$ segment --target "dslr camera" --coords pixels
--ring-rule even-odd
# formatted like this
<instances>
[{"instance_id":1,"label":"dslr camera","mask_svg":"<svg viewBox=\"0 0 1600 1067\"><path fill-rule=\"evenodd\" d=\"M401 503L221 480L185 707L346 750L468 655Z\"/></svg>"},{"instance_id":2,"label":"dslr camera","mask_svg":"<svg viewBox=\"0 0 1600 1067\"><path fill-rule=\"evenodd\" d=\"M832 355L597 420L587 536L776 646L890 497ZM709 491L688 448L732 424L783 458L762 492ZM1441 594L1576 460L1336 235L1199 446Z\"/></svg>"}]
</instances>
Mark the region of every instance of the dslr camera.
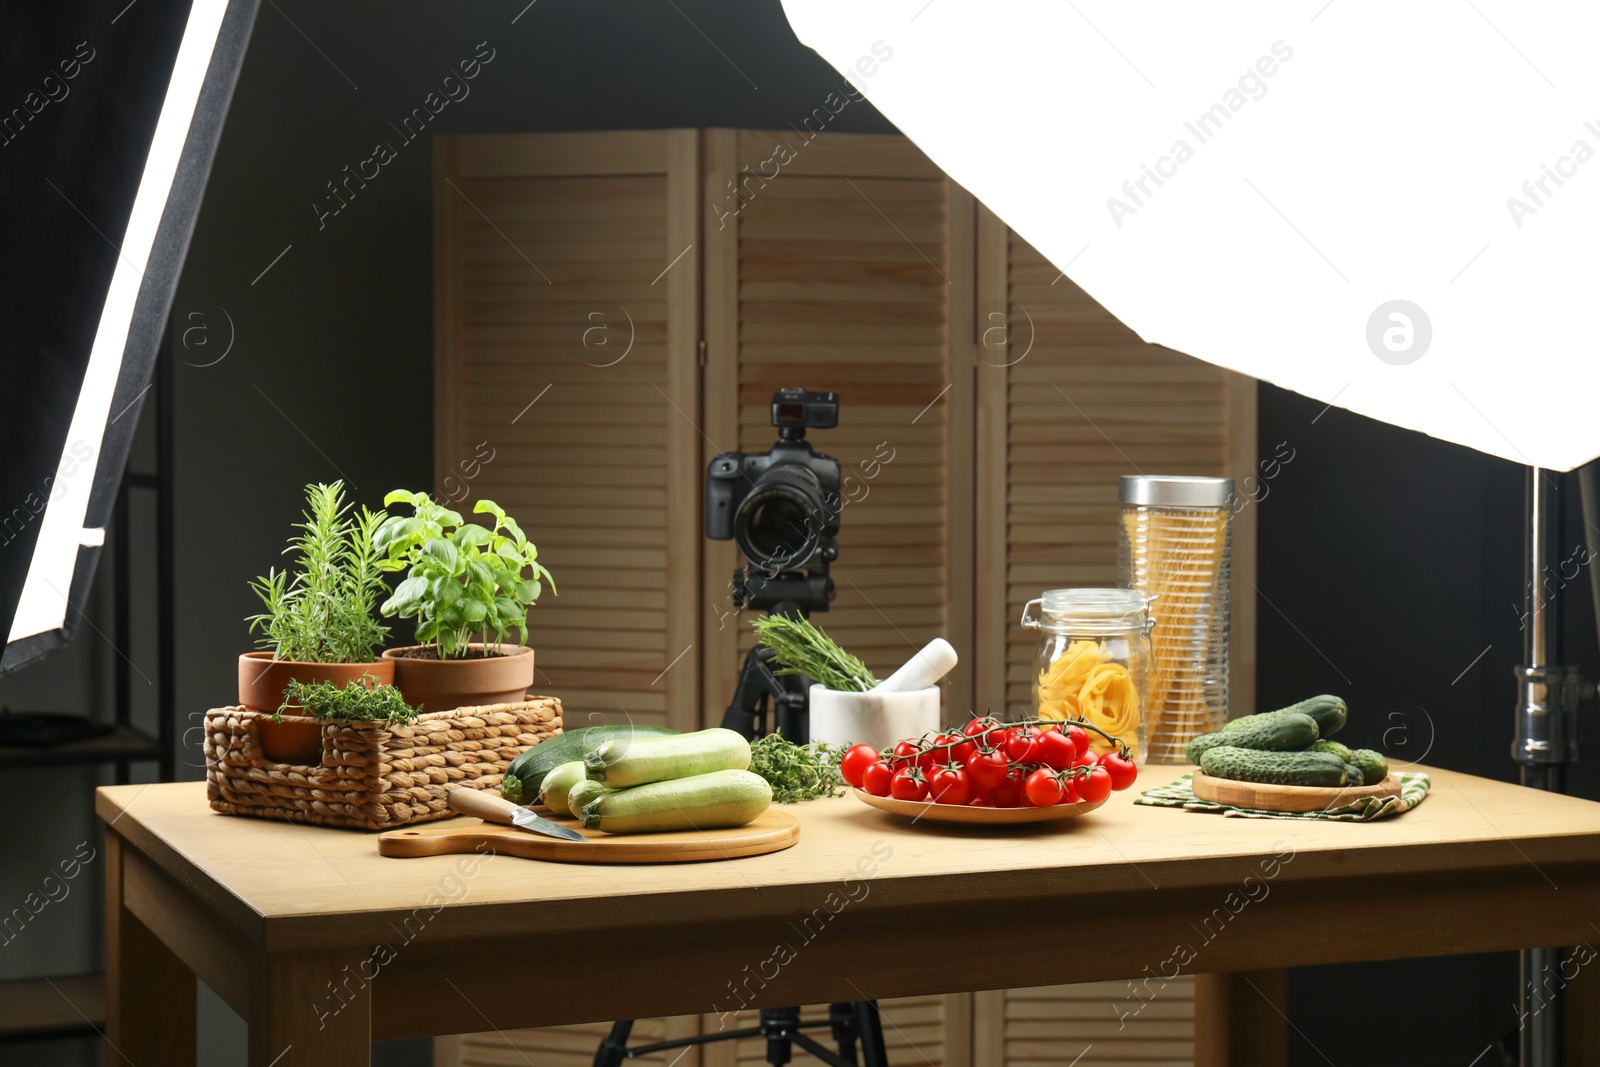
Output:
<instances>
[{"instance_id":1,"label":"dslr camera","mask_svg":"<svg viewBox=\"0 0 1600 1067\"><path fill-rule=\"evenodd\" d=\"M785 388L777 391L771 400L771 421L778 431L778 440L765 454L723 453L709 463L706 480L706 534L713 540L734 540L750 566L735 573L734 596L736 606L762 609L791 604L805 612L826 609L834 591L827 565L836 558L841 506L841 468L836 458L815 451L805 438L807 429L832 429L838 424L838 396L835 392Z\"/></svg>"}]
</instances>

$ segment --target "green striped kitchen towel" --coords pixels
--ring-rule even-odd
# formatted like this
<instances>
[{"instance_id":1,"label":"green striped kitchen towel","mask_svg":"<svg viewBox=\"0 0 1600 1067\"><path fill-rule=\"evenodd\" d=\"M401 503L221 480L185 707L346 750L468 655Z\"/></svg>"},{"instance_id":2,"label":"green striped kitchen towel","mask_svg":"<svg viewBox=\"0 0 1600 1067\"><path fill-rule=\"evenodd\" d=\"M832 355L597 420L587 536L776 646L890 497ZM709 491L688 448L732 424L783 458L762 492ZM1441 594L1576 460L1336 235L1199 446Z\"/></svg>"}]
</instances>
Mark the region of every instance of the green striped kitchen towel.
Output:
<instances>
[{"instance_id":1,"label":"green striped kitchen towel","mask_svg":"<svg viewBox=\"0 0 1600 1067\"><path fill-rule=\"evenodd\" d=\"M1425 798L1431 786L1431 778L1423 772L1397 772L1402 784L1400 797L1362 797L1335 808L1305 813L1290 813L1249 809L1214 803L1197 798L1191 790L1191 774L1186 774L1172 784L1144 791L1133 803L1146 806L1180 807L1188 811L1218 813L1231 817L1312 820L1367 821L1396 815L1412 809Z\"/></svg>"}]
</instances>

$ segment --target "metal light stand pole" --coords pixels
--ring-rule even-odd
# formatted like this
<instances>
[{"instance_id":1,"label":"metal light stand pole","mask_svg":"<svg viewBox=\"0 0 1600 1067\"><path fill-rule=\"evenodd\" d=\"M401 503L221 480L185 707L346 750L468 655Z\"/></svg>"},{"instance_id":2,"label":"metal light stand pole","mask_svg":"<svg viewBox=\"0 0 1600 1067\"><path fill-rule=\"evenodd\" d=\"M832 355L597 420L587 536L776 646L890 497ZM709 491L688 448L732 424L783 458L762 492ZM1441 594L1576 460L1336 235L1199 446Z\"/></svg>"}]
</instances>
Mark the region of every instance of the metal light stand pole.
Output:
<instances>
[{"instance_id":1,"label":"metal light stand pole","mask_svg":"<svg viewBox=\"0 0 1600 1067\"><path fill-rule=\"evenodd\" d=\"M1545 590L1544 580L1551 572L1552 550L1559 529L1561 476L1532 466L1527 480L1527 580L1524 605L1524 664L1517 668L1518 698L1512 756L1520 765L1522 785L1557 792L1564 791L1566 766L1579 758L1577 708L1583 687L1576 669L1554 662L1561 658L1559 611L1554 589ZM1519 952L1519 1064L1523 1067L1561 1067L1564 1054L1564 1014L1560 983L1547 985L1547 977L1560 975L1561 948L1540 948Z\"/></svg>"}]
</instances>

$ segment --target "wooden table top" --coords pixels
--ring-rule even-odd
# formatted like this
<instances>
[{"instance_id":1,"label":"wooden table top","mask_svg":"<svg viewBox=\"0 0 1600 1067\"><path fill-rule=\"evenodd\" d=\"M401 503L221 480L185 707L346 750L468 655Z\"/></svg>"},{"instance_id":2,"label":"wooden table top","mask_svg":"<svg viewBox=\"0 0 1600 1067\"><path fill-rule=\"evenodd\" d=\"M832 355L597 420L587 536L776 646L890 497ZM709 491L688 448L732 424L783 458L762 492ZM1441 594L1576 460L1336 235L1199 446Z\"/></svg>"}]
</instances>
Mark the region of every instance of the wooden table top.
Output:
<instances>
[{"instance_id":1,"label":"wooden table top","mask_svg":"<svg viewBox=\"0 0 1600 1067\"><path fill-rule=\"evenodd\" d=\"M1119 896L1136 912L1138 899L1167 889L1220 896L1244 887L1247 876L1285 886L1321 882L1378 885L1390 879L1463 879L1497 870L1558 891L1568 870L1600 871L1600 804L1432 768L1433 789L1421 806L1399 817L1368 823L1237 819L1132 804L1138 790L1175 779L1184 767L1142 769L1139 784L1087 817L1029 827L962 827L904 821L845 797L791 806L803 827L798 845L779 853L724 862L626 867L544 863L508 857L381 858L373 834L219 815L208 809L202 782L100 787L96 810L133 846L210 905L249 943L276 950L368 942L386 934L399 916L451 902L430 921L436 936L494 929L508 935L558 927L569 933L612 929L647 914L651 923L722 921L805 914L831 892L856 893L869 881L872 909ZM469 825L471 820L449 820L423 828Z\"/></svg>"}]
</instances>

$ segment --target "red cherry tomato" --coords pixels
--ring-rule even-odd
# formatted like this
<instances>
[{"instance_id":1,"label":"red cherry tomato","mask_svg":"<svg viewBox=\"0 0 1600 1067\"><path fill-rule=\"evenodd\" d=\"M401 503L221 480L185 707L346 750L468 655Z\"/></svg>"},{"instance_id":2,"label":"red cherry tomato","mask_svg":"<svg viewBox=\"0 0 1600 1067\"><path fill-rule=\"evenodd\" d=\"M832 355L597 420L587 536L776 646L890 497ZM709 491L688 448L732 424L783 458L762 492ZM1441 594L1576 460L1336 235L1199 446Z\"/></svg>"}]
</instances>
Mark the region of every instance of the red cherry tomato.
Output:
<instances>
[{"instance_id":1,"label":"red cherry tomato","mask_svg":"<svg viewBox=\"0 0 1600 1067\"><path fill-rule=\"evenodd\" d=\"M1089 751L1090 740L1089 733L1079 726L1073 725L1066 728L1065 732L1068 738L1073 742L1076 752L1075 758L1081 757Z\"/></svg>"},{"instance_id":2,"label":"red cherry tomato","mask_svg":"<svg viewBox=\"0 0 1600 1067\"><path fill-rule=\"evenodd\" d=\"M964 734L952 732L947 734L941 734L935 743L940 746L949 745L953 747L940 749L938 762L941 767L947 762L953 762L963 766L975 747L973 742L966 740Z\"/></svg>"},{"instance_id":3,"label":"red cherry tomato","mask_svg":"<svg viewBox=\"0 0 1600 1067\"><path fill-rule=\"evenodd\" d=\"M987 794L1003 781L1009 768L1006 758L997 748L978 748L965 764L971 785L981 794Z\"/></svg>"},{"instance_id":4,"label":"red cherry tomato","mask_svg":"<svg viewBox=\"0 0 1600 1067\"><path fill-rule=\"evenodd\" d=\"M1125 790L1133 784L1137 775L1137 768L1133 761L1120 755L1115 749L1101 756L1098 762L1108 773L1114 790Z\"/></svg>"},{"instance_id":5,"label":"red cherry tomato","mask_svg":"<svg viewBox=\"0 0 1600 1067\"><path fill-rule=\"evenodd\" d=\"M878 796L889 796L891 792L891 782L894 774L893 770L888 762L881 759L867 767L863 774L862 788L871 795Z\"/></svg>"},{"instance_id":6,"label":"red cherry tomato","mask_svg":"<svg viewBox=\"0 0 1600 1067\"><path fill-rule=\"evenodd\" d=\"M1024 790L1028 803L1037 807L1047 807L1056 805L1062 798L1063 788L1054 771L1049 769L1040 769L1031 773L1026 780Z\"/></svg>"},{"instance_id":7,"label":"red cherry tomato","mask_svg":"<svg viewBox=\"0 0 1600 1067\"><path fill-rule=\"evenodd\" d=\"M1014 728L1005 742L1004 748L1007 756L1013 763L1036 762L1038 757L1034 754L1040 733L1036 727L1026 727Z\"/></svg>"},{"instance_id":8,"label":"red cherry tomato","mask_svg":"<svg viewBox=\"0 0 1600 1067\"><path fill-rule=\"evenodd\" d=\"M1077 755L1075 746L1069 737L1056 729L1050 729L1043 732L1035 742L1032 759L1050 768L1060 770L1071 766Z\"/></svg>"},{"instance_id":9,"label":"red cherry tomato","mask_svg":"<svg viewBox=\"0 0 1600 1067\"><path fill-rule=\"evenodd\" d=\"M980 738L987 734L987 743L991 745L995 744L1000 736L1000 731L991 729L1000 726L999 721L989 716L972 718L963 728L962 732L966 737Z\"/></svg>"},{"instance_id":10,"label":"red cherry tomato","mask_svg":"<svg viewBox=\"0 0 1600 1067\"><path fill-rule=\"evenodd\" d=\"M891 781L891 795L895 800L921 801L926 799L928 794L927 781L919 767L897 771Z\"/></svg>"},{"instance_id":11,"label":"red cherry tomato","mask_svg":"<svg viewBox=\"0 0 1600 1067\"><path fill-rule=\"evenodd\" d=\"M1097 765L1098 760L1093 752L1086 752L1073 761L1073 766L1087 766L1091 767Z\"/></svg>"},{"instance_id":12,"label":"red cherry tomato","mask_svg":"<svg viewBox=\"0 0 1600 1067\"><path fill-rule=\"evenodd\" d=\"M1111 777L1105 768L1097 765L1091 769L1089 775L1077 779L1077 791L1081 800L1091 803L1106 800L1112 790Z\"/></svg>"},{"instance_id":13,"label":"red cherry tomato","mask_svg":"<svg viewBox=\"0 0 1600 1067\"><path fill-rule=\"evenodd\" d=\"M972 798L972 791L966 772L952 764L935 773L929 784L929 793L933 800L939 803L957 805L966 805Z\"/></svg>"},{"instance_id":14,"label":"red cherry tomato","mask_svg":"<svg viewBox=\"0 0 1600 1067\"><path fill-rule=\"evenodd\" d=\"M845 782L853 787L860 788L863 782L866 769L881 758L878 751L868 744L858 744L850 748L841 759L840 772Z\"/></svg>"},{"instance_id":15,"label":"red cherry tomato","mask_svg":"<svg viewBox=\"0 0 1600 1067\"><path fill-rule=\"evenodd\" d=\"M907 739L899 742L894 746L892 764L897 771L913 766L920 766L925 756L925 748L919 739Z\"/></svg>"},{"instance_id":16,"label":"red cherry tomato","mask_svg":"<svg viewBox=\"0 0 1600 1067\"><path fill-rule=\"evenodd\" d=\"M1058 804L1071 804L1078 803L1081 799L1077 789L1078 784L1077 780L1063 775L1062 780L1063 792Z\"/></svg>"},{"instance_id":17,"label":"red cherry tomato","mask_svg":"<svg viewBox=\"0 0 1600 1067\"><path fill-rule=\"evenodd\" d=\"M1024 802L1024 778L1022 770L1017 767L1010 767L1003 780L992 789L985 791L984 796L989 805L995 807L1021 807Z\"/></svg>"}]
</instances>

